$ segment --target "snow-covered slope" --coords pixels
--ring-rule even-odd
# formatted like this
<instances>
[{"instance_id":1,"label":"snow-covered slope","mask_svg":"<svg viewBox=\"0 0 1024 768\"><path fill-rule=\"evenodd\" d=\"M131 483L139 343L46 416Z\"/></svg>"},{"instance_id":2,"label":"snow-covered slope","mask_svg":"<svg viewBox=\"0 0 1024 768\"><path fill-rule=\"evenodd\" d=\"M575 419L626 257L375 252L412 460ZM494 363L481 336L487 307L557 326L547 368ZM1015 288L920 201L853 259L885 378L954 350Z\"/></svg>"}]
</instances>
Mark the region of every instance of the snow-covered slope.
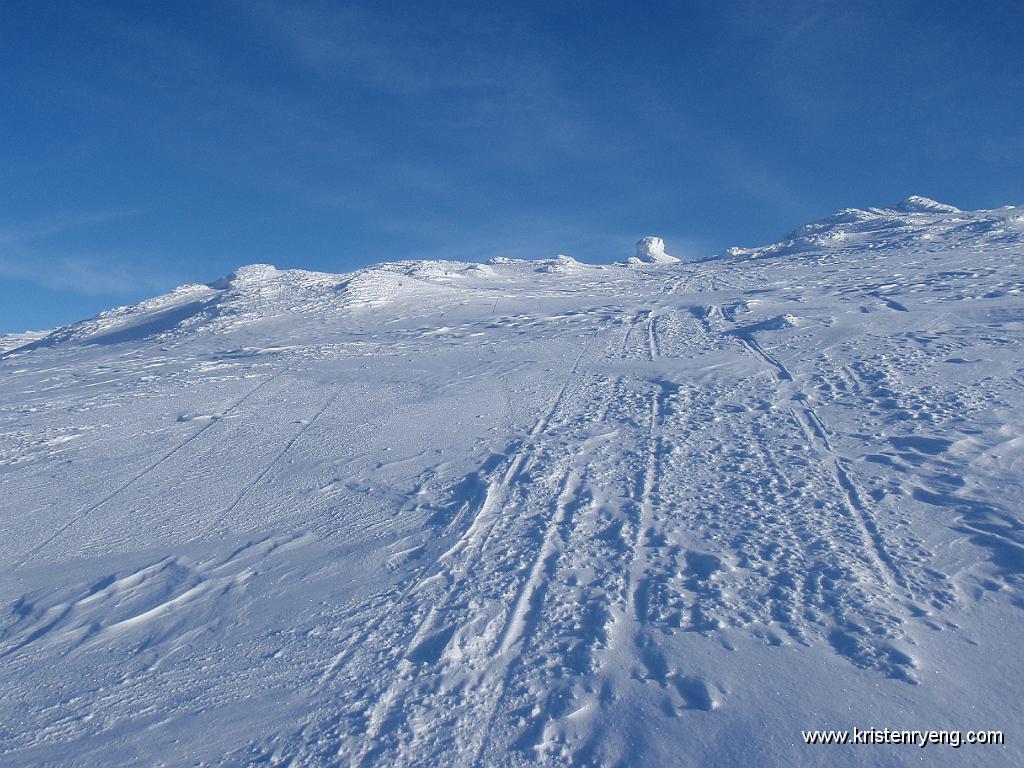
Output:
<instances>
[{"instance_id":1,"label":"snow-covered slope","mask_svg":"<svg viewBox=\"0 0 1024 768\"><path fill-rule=\"evenodd\" d=\"M630 264L597 267L573 261L399 262L338 276L253 265L209 286L193 286L50 333L4 340L0 373L0 764L7 765L781 765L1018 764L1024 534L1020 505L1024 464L1024 208L964 212L919 197L890 208L850 209L792 232L780 243L697 264L672 262L653 241ZM806 746L801 729L845 728L1004 729L1006 746Z\"/></svg>"}]
</instances>

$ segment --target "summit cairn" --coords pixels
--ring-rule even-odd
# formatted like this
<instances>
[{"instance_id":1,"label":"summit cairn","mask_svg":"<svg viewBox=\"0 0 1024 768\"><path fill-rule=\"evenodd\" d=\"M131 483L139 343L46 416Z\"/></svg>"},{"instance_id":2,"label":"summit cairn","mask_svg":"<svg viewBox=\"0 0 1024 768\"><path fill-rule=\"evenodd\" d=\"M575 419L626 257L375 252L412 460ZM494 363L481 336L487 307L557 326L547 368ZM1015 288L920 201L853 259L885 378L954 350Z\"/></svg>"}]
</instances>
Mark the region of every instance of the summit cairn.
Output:
<instances>
[{"instance_id":1,"label":"summit cairn","mask_svg":"<svg viewBox=\"0 0 1024 768\"><path fill-rule=\"evenodd\" d=\"M660 264L675 263L681 260L666 253L663 240L659 237L651 236L644 237L636 243L636 255L628 259L630 264Z\"/></svg>"}]
</instances>

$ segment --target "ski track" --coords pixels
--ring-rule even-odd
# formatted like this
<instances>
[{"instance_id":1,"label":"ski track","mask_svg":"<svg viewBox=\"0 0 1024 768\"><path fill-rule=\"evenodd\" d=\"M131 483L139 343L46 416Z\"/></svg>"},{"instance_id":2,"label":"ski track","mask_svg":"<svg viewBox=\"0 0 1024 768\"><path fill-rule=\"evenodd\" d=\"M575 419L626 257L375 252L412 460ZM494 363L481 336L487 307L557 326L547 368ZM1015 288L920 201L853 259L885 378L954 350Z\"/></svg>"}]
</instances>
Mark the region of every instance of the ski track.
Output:
<instances>
[{"instance_id":1,"label":"ski track","mask_svg":"<svg viewBox=\"0 0 1024 768\"><path fill-rule=\"evenodd\" d=\"M97 502L75 514L49 536L30 550L12 566L12 570L17 570L42 551L54 541L73 527L114 499L126 490L137 483L189 445L218 422L211 420L139 473L118 487L112 492ZM244 404L251 396L282 375L282 371L268 377L250 390L223 412L222 417L230 415Z\"/></svg>"},{"instance_id":2,"label":"ski track","mask_svg":"<svg viewBox=\"0 0 1024 768\"><path fill-rule=\"evenodd\" d=\"M827 430L819 417L807 403L810 399L799 387L794 385L800 406L788 409L808 440L821 457L836 485L845 493L851 515L856 518L862 530L864 542L872 549L877 572L892 590L898 587L906 593L907 583L887 551L884 540L877 523L871 516L842 463L842 459L835 454L829 442ZM794 377L785 365L765 351L761 345L751 336L738 335L740 339L749 350L761 358L774 369L780 385L784 382L794 382Z\"/></svg>"},{"instance_id":3,"label":"ski track","mask_svg":"<svg viewBox=\"0 0 1024 768\"><path fill-rule=\"evenodd\" d=\"M461 597L460 590L467 575L483 555L494 528L502 519L501 515L511 491L516 485L533 452L537 450L536 440L547 429L562 403L586 354L601 331L600 326L591 336L572 364L566 377L548 408L535 422L513 453L503 470L489 483L484 497L473 518L457 541L437 558L438 567L427 575L418 577L399 594L395 603L401 605L431 584L439 581L448 585L442 595L402 642L401 659L416 656L419 651L433 641L439 624L451 609L453 602ZM377 695L377 705L367 714L365 731L361 735L362 746L351 750L341 747L331 748L339 757L348 750L353 765L365 764L375 749L380 732L406 694L407 684L396 682ZM322 691L330 685L331 679L351 660L356 648L368 642L373 632L369 630L351 644L352 652L341 652L331 663L320 679L316 690ZM505 642L513 642L513 629L505 632ZM450 637L460 630L444 628ZM307 734L312 728L306 724L301 731ZM517 621L513 615L506 623ZM299 748L300 756L306 748Z\"/></svg>"},{"instance_id":4,"label":"ski track","mask_svg":"<svg viewBox=\"0 0 1024 768\"><path fill-rule=\"evenodd\" d=\"M231 512L251 493L258 487L261 482L280 462L292 449L295 445L307 432L337 401L345 390L339 387L335 393L327 399L323 406L295 432L282 448L271 460L235 497L219 514L202 534L200 538L207 538L218 527L224 524Z\"/></svg>"}]
</instances>

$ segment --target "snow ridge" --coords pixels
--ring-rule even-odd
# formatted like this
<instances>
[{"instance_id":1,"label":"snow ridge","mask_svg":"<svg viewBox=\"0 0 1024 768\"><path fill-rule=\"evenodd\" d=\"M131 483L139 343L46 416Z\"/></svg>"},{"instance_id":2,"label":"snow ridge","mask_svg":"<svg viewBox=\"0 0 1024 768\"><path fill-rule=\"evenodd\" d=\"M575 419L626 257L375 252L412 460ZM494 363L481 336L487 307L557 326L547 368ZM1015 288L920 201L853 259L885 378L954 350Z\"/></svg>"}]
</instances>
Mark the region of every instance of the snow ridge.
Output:
<instances>
[{"instance_id":1,"label":"snow ridge","mask_svg":"<svg viewBox=\"0 0 1024 768\"><path fill-rule=\"evenodd\" d=\"M1023 236L1020 224L1021 208L1009 206L998 210L966 211L919 196L911 196L889 208L844 209L824 219L801 226L785 235L780 241L766 246L751 248L732 247L722 252L717 258L755 258L808 256L813 257L828 254L840 254L870 248L900 248L931 240L981 243L989 237L1020 241Z\"/></svg>"},{"instance_id":2,"label":"snow ridge","mask_svg":"<svg viewBox=\"0 0 1024 768\"><path fill-rule=\"evenodd\" d=\"M528 261L496 257L488 264L435 260L386 262L342 275L296 269L279 270L268 264L250 264L206 285L187 285L136 305L109 310L92 319L41 334L11 335L0 345L0 354L63 343L109 343L137 335L191 333L195 328L216 334L282 316L301 316L338 319L355 310L384 306L396 301L429 296L455 296L530 274L572 275L607 269L604 265L586 265L561 254L557 258ZM983 247L986 242L1024 242L1024 208L1009 206L996 210L966 212L921 196L911 196L888 208L846 209L793 230L776 243L754 248L729 248L714 259L800 258L815 261L838 258L868 249L890 249L937 242ZM614 266L687 268L678 258L667 254L663 239L649 235L636 242L636 255Z\"/></svg>"}]
</instances>

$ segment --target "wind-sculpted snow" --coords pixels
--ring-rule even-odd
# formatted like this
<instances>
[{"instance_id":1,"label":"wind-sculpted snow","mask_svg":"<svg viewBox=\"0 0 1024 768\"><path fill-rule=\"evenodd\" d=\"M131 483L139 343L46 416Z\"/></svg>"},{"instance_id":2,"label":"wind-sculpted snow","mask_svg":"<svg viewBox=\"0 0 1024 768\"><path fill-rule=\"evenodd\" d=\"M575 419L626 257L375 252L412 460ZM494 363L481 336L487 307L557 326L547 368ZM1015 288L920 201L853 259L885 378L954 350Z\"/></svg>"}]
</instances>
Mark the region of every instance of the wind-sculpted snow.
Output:
<instances>
[{"instance_id":1,"label":"wind-sculpted snow","mask_svg":"<svg viewBox=\"0 0 1024 768\"><path fill-rule=\"evenodd\" d=\"M889 209L850 210L797 230L779 244L699 263L588 265L574 260L388 263L340 276L252 265L207 286L194 286L43 335L11 337L0 348L0 682L0 763L6 765L632 765L1018 764L1023 756L1017 741L1024 533L1019 501L1024 490L1024 208L964 212L918 197ZM1005 730L1003 747L804 746L800 730L851 727Z\"/></svg>"}]
</instances>

